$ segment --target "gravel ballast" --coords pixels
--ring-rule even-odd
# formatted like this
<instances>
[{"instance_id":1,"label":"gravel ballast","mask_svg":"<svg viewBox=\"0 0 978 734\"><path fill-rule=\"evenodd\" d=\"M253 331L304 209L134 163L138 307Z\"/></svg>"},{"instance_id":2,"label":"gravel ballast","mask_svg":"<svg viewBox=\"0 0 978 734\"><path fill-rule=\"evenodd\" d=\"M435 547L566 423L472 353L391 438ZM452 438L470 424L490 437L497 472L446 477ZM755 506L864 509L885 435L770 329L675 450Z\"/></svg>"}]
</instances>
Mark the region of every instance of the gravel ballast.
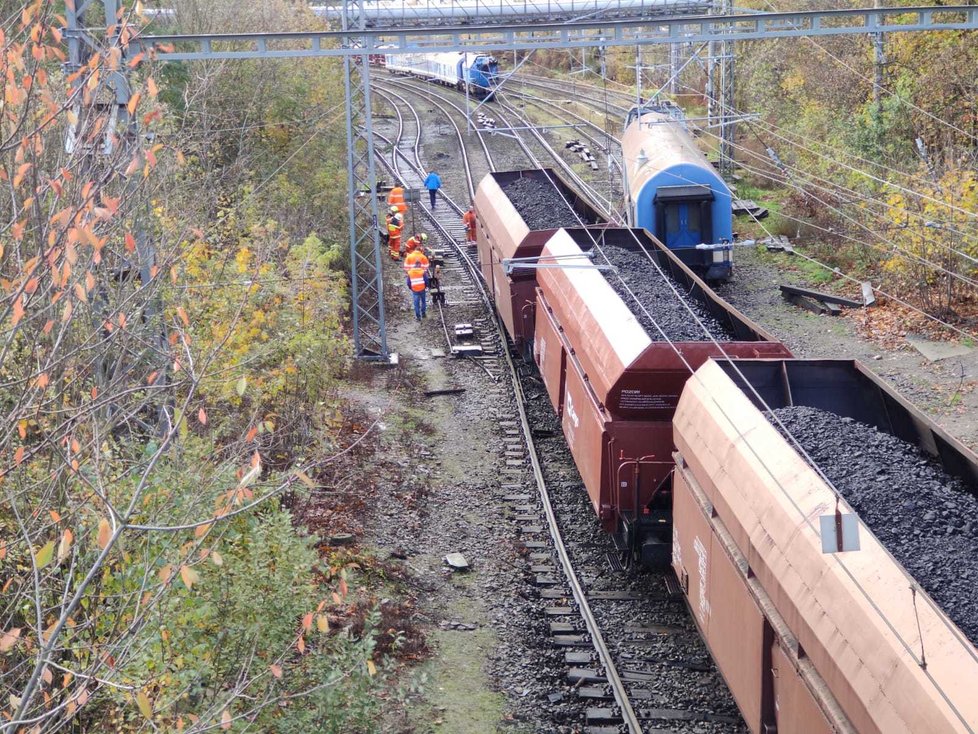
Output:
<instances>
[{"instance_id":1,"label":"gravel ballast","mask_svg":"<svg viewBox=\"0 0 978 734\"><path fill-rule=\"evenodd\" d=\"M552 183L530 178L519 178L501 187L530 230L545 230L580 226L580 220Z\"/></svg>"},{"instance_id":2,"label":"gravel ballast","mask_svg":"<svg viewBox=\"0 0 978 734\"><path fill-rule=\"evenodd\" d=\"M960 480L947 474L938 464L916 447L863 423L811 407L787 407L772 411L879 539L974 644L978 642L978 501Z\"/></svg>"},{"instance_id":3,"label":"gravel ballast","mask_svg":"<svg viewBox=\"0 0 978 734\"><path fill-rule=\"evenodd\" d=\"M662 331L670 341L691 342L710 341L703 329L682 302L685 301L714 338L720 342L732 341L735 337L698 302L683 295L683 289L664 272L660 272L643 252L634 252L613 246L603 246L600 251L617 270L618 275L612 272L604 274L608 282L634 314L652 341L663 341ZM643 311L625 289L622 280L643 306ZM678 291L683 300L678 300L670 284ZM603 259L599 253L594 261L600 263Z\"/></svg>"}]
</instances>

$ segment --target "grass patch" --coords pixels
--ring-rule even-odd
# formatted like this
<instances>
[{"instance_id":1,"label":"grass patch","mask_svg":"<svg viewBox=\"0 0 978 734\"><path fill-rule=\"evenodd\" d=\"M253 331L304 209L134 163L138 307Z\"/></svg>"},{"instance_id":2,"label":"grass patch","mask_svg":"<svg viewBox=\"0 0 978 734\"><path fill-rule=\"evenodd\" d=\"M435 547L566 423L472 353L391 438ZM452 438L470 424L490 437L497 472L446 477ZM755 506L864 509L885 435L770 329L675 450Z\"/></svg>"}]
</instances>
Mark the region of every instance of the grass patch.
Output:
<instances>
[{"instance_id":1,"label":"grass patch","mask_svg":"<svg viewBox=\"0 0 978 734\"><path fill-rule=\"evenodd\" d=\"M495 636L489 629L480 628L469 632L441 630L435 630L430 639L438 652L435 658L422 666L418 678L427 682L425 703L413 711L411 716L417 734L482 734L496 730L505 717L505 696L491 690L491 684L482 665L497 643ZM469 619L478 617L481 613L469 599L459 598L451 610L453 618ZM514 734L530 734L527 729L511 728Z\"/></svg>"},{"instance_id":2,"label":"grass patch","mask_svg":"<svg viewBox=\"0 0 978 734\"><path fill-rule=\"evenodd\" d=\"M832 283L839 279L838 274L804 258L780 252L770 252L764 245L757 245L756 250L759 261L766 263L783 271L790 271L798 274L800 280L808 284L818 286Z\"/></svg>"}]
</instances>

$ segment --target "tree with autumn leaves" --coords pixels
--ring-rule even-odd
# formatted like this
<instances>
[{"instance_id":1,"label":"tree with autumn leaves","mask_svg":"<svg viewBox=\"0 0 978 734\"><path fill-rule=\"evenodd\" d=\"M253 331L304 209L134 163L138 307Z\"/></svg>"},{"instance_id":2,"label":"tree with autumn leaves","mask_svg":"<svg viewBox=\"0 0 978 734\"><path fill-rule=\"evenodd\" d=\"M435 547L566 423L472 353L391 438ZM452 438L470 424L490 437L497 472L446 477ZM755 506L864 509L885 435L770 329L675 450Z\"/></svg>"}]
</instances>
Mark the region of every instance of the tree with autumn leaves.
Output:
<instances>
[{"instance_id":1,"label":"tree with autumn leaves","mask_svg":"<svg viewBox=\"0 0 978 734\"><path fill-rule=\"evenodd\" d=\"M281 216L302 185L286 175L301 145L340 146L326 116L310 131L270 98L260 124L239 118L235 154L222 148L221 132L200 133L190 105L178 110L165 98L218 100L214 74L191 66L162 72L150 53L130 53L129 44L143 26L136 6L123 5L114 23L97 23L76 68L67 67L64 2L3 3L0 64L4 85L0 121L0 281L0 673L0 732L105 729L195 731L256 727L263 731L294 731L297 720L319 711L324 731L355 730L371 713L363 693L373 685L372 637L338 632L329 617L347 602L346 569L326 563L293 524L279 498L317 489L316 476L339 446L329 429L335 417L335 386L350 358L344 327L345 283L329 223L306 215L299 226ZM275 73L301 81L311 97L335 94L336 72L283 65ZM118 105L121 79L132 87Z\"/></svg>"}]
</instances>

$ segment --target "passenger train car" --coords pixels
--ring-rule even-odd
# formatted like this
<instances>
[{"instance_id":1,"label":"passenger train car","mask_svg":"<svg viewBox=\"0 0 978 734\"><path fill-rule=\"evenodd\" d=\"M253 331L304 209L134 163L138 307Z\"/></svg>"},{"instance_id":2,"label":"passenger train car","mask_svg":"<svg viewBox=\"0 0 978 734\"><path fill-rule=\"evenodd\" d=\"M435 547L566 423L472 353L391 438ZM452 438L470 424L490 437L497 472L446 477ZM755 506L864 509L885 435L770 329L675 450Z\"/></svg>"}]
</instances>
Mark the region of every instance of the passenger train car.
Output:
<instances>
[{"instance_id":1,"label":"passenger train car","mask_svg":"<svg viewBox=\"0 0 978 734\"><path fill-rule=\"evenodd\" d=\"M627 200L629 226L645 228L700 275L710 281L726 281L732 276L732 195L726 184L696 145L687 129L681 111L672 104L654 104L634 108L629 112L622 140L624 189Z\"/></svg>"},{"instance_id":2,"label":"passenger train car","mask_svg":"<svg viewBox=\"0 0 978 734\"><path fill-rule=\"evenodd\" d=\"M385 67L392 72L408 74L454 87L460 91L466 91L466 85L470 94L482 98L491 99L498 83L498 62L493 56L482 54L474 54L459 52L429 54L391 54L386 56Z\"/></svg>"}]
</instances>

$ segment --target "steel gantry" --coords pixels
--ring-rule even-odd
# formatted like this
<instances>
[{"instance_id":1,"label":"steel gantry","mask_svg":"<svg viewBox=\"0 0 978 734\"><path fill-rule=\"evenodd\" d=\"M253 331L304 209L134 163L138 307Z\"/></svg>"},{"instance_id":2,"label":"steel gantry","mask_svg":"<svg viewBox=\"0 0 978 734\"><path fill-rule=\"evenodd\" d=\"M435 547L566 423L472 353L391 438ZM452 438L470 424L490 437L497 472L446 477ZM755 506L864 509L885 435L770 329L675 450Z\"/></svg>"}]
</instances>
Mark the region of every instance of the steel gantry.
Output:
<instances>
[{"instance_id":1,"label":"steel gantry","mask_svg":"<svg viewBox=\"0 0 978 734\"><path fill-rule=\"evenodd\" d=\"M727 39L709 41L708 71L707 78L708 126L718 128L719 148L719 166L721 174L727 176L733 173L733 153L735 129L733 117L735 84L734 77L734 41ZM728 16L732 13L732 0L713 0L713 11L715 15Z\"/></svg>"},{"instance_id":2,"label":"steel gantry","mask_svg":"<svg viewBox=\"0 0 978 734\"><path fill-rule=\"evenodd\" d=\"M731 0L712 0L713 16L612 18L592 17L570 22L527 20L517 23L499 17L488 23L475 16L463 25L368 27L363 0L343 0L340 30L266 33L145 35L132 40L130 46L153 51L158 61L330 57L343 58L346 77L349 205L354 335L358 356L368 359L388 360L378 230L376 175L371 125L369 55L460 51L478 53L662 44L709 44L711 72L710 119L720 126L722 165L730 166L733 139L733 45L736 41L817 36L870 34L880 39L883 33L978 29L978 6L929 6L762 13L731 13Z\"/></svg>"},{"instance_id":3,"label":"steel gantry","mask_svg":"<svg viewBox=\"0 0 978 734\"><path fill-rule=\"evenodd\" d=\"M82 169L101 186L118 183L123 197L131 195L139 186L138 178L123 174L119 161L130 162L140 151L142 133L138 120L131 115L128 107L133 95L128 71L134 48L125 41L125 30L138 18L121 0L78 0L65 3L65 22L64 36L68 49L66 68L71 74L83 68L93 55L109 51L118 52L118 63L108 69L104 88L87 97L81 92L87 78L82 74L72 82L69 100L74 120L69 124L65 139L66 154L80 158ZM162 301L157 293L148 297L143 307L140 322L146 330L140 341L147 347L142 354L119 355L114 360L103 354L98 360L96 371L101 387L115 379L115 373L129 368L126 359L146 360L158 366L153 384L159 386L169 380L166 333L162 318ZM156 245L146 226L147 211L134 211L134 229L135 253L116 265L116 278L140 282L140 287L149 288L158 259ZM166 400L157 405L156 426L149 426L143 419L133 417L134 421L153 431L165 431L172 421L172 407ZM101 282L92 300L94 309L107 309L106 286ZM92 130L102 130L101 134L93 139Z\"/></svg>"},{"instance_id":4,"label":"steel gantry","mask_svg":"<svg viewBox=\"0 0 978 734\"><path fill-rule=\"evenodd\" d=\"M348 180L348 206L351 273L352 318L354 346L357 357L364 360L391 361L387 341L377 199L378 195L373 140L369 57L365 52L357 55L343 57L344 71ZM343 0L342 30L363 30L367 27L363 0ZM364 49L367 44L365 38L353 36L346 41L354 48Z\"/></svg>"},{"instance_id":5,"label":"steel gantry","mask_svg":"<svg viewBox=\"0 0 978 734\"><path fill-rule=\"evenodd\" d=\"M143 48L157 47L155 58L163 61L319 57L360 57L370 53L389 54L460 51L475 53L506 52L536 49L560 49L608 46L760 40L811 36L856 35L879 33L978 29L978 6L920 6L900 8L870 8L854 10L829 10L776 13L737 13L725 16L663 17L611 20L595 18L567 23L537 22L407 28L376 28L297 32L219 34L147 35L130 42ZM160 44L172 44L172 50L161 50Z\"/></svg>"}]
</instances>

